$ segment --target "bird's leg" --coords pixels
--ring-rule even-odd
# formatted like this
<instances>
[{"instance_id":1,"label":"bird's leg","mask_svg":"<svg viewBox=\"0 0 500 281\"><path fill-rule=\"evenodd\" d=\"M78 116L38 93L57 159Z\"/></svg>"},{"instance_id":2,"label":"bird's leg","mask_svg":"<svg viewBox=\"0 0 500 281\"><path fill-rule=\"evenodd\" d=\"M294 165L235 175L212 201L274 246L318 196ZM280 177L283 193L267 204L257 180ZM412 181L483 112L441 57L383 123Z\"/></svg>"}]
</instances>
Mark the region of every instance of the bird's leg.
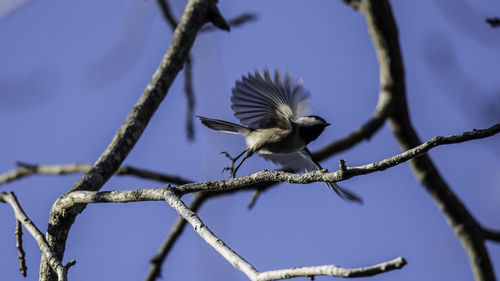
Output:
<instances>
[{"instance_id":1,"label":"bird's leg","mask_svg":"<svg viewBox=\"0 0 500 281\"><path fill-rule=\"evenodd\" d=\"M250 157L253 153L253 152L248 151L245 156L241 161L236 168L232 170L232 178L236 178L235 177L237 171L245 160Z\"/></svg>"},{"instance_id":2,"label":"bird's leg","mask_svg":"<svg viewBox=\"0 0 500 281\"><path fill-rule=\"evenodd\" d=\"M230 154L224 151L220 153L224 155L231 160L231 165L232 166L223 168L222 173L226 172L224 171L230 171L232 175L234 170L234 166L235 162L248 150L245 149L244 151L240 153L237 157L234 158L230 156Z\"/></svg>"}]
</instances>

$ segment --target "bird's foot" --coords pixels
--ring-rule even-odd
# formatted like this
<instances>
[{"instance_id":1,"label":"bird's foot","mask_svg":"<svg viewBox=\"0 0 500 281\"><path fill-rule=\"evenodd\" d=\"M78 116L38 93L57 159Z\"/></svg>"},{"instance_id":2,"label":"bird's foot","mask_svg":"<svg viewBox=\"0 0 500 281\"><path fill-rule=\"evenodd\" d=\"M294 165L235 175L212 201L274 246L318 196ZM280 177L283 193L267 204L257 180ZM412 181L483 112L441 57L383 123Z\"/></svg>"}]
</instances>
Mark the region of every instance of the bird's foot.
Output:
<instances>
[{"instance_id":1,"label":"bird's foot","mask_svg":"<svg viewBox=\"0 0 500 281\"><path fill-rule=\"evenodd\" d=\"M224 151L219 154L221 154L225 155L227 158L231 160L231 166L225 167L222 169L221 173L224 173L226 171L230 171L232 178L235 178L236 170L234 167L234 165L238 158L234 158L228 153Z\"/></svg>"}]
</instances>

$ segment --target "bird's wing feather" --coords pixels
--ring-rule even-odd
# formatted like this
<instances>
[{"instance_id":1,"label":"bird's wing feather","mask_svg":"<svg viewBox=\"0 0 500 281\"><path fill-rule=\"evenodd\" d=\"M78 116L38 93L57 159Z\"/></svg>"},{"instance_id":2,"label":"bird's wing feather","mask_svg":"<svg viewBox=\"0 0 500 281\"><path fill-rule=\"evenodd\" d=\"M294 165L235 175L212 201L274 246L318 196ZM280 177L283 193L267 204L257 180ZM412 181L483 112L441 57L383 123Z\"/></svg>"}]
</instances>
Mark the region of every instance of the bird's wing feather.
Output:
<instances>
[{"instance_id":1,"label":"bird's wing feather","mask_svg":"<svg viewBox=\"0 0 500 281\"><path fill-rule=\"evenodd\" d=\"M257 70L254 75L249 73L248 76L244 76L241 81L237 81L235 86L232 91L231 102L235 117L240 120L241 124L247 125L251 128L260 128L272 126L279 126L285 128L291 127L290 121L296 119L305 114L310 110L309 99L309 94L302 85L301 81L294 82L289 74L285 77L285 81L282 81L280 72L277 70L273 79L268 69L265 69L263 77Z\"/></svg>"}]
</instances>

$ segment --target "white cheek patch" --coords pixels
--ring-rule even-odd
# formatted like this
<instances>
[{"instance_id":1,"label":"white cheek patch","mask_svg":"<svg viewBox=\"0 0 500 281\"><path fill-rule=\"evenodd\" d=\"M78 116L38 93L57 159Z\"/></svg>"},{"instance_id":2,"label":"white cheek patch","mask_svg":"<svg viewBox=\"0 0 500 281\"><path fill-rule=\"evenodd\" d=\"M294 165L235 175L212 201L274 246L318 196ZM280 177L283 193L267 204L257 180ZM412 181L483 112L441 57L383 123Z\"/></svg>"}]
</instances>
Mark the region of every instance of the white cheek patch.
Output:
<instances>
[{"instance_id":1,"label":"white cheek patch","mask_svg":"<svg viewBox=\"0 0 500 281\"><path fill-rule=\"evenodd\" d=\"M302 117L297 120L296 123L303 125L312 125L320 124L324 123L320 120L316 118L308 116L304 117Z\"/></svg>"}]
</instances>

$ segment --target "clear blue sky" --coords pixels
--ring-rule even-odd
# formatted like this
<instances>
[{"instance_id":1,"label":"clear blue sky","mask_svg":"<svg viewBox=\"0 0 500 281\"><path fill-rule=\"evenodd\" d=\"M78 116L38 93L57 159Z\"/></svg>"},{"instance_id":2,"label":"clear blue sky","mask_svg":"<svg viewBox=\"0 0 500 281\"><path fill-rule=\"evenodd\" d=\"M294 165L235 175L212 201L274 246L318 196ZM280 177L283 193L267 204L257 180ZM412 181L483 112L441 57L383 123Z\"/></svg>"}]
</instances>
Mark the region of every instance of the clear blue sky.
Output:
<instances>
[{"instance_id":1,"label":"clear blue sky","mask_svg":"<svg viewBox=\"0 0 500 281\"><path fill-rule=\"evenodd\" d=\"M92 163L102 153L151 78L171 40L171 33L153 0L57 1L29 1L0 19L0 118L3 122L0 143L0 173L14 169L16 161L41 164ZM404 269L377 276L372 280L472 280L472 273L465 252L436 206L414 177L406 163L384 172L358 177L341 184L364 197L365 204L361 206L344 202L322 184L300 185L282 184L262 194L253 210L246 209L252 193L244 192L208 201L199 213L204 222L232 248L260 270L333 263L348 267L366 266L403 256L409 263ZM230 92L235 80L254 69L279 68L303 79L312 96L313 110L332 124L310 147L313 151L351 131L369 118L376 104L378 92L378 65L363 16L339 1L221 1L219 5L224 17L231 18L245 12L255 12L260 19L228 33L220 31L199 35L193 49L196 114L234 121L230 107ZM485 17L500 16L500 5L495 1L391 1L399 29L407 77L407 93L411 117L422 139L487 127L500 121L500 29L491 29L484 21ZM64 261L78 260L69 273L69 280L143 280L149 268L149 262L177 216L165 202L90 205L77 219L70 233ZM244 139L238 136L214 132L196 123L196 141L188 143L185 131L186 100L180 75L125 164L199 180L223 179L219 171L229 163L219 152L239 153L244 147ZM429 153L446 180L476 218L487 227L500 228L500 136L489 139L435 148ZM164 280L248 280L229 264L188 227L166 261L163 271ZM50 208L53 202L70 188L81 175L65 176L36 176L0 187L0 191L14 190L28 215L45 233ZM372 139L324 162L324 167L335 170L341 157L350 165L365 164L398 154L400 149L386 124ZM3 280L24 280L17 270L13 215L9 206L0 204L0 268ZM115 177L102 190L160 187L158 183L127 177ZM37 279L40 253L33 239L25 234L29 281ZM238 171L241 175L276 166L254 156ZM487 243L498 278L500 274L500 244ZM178 19L186 1L170 1Z\"/></svg>"}]
</instances>

